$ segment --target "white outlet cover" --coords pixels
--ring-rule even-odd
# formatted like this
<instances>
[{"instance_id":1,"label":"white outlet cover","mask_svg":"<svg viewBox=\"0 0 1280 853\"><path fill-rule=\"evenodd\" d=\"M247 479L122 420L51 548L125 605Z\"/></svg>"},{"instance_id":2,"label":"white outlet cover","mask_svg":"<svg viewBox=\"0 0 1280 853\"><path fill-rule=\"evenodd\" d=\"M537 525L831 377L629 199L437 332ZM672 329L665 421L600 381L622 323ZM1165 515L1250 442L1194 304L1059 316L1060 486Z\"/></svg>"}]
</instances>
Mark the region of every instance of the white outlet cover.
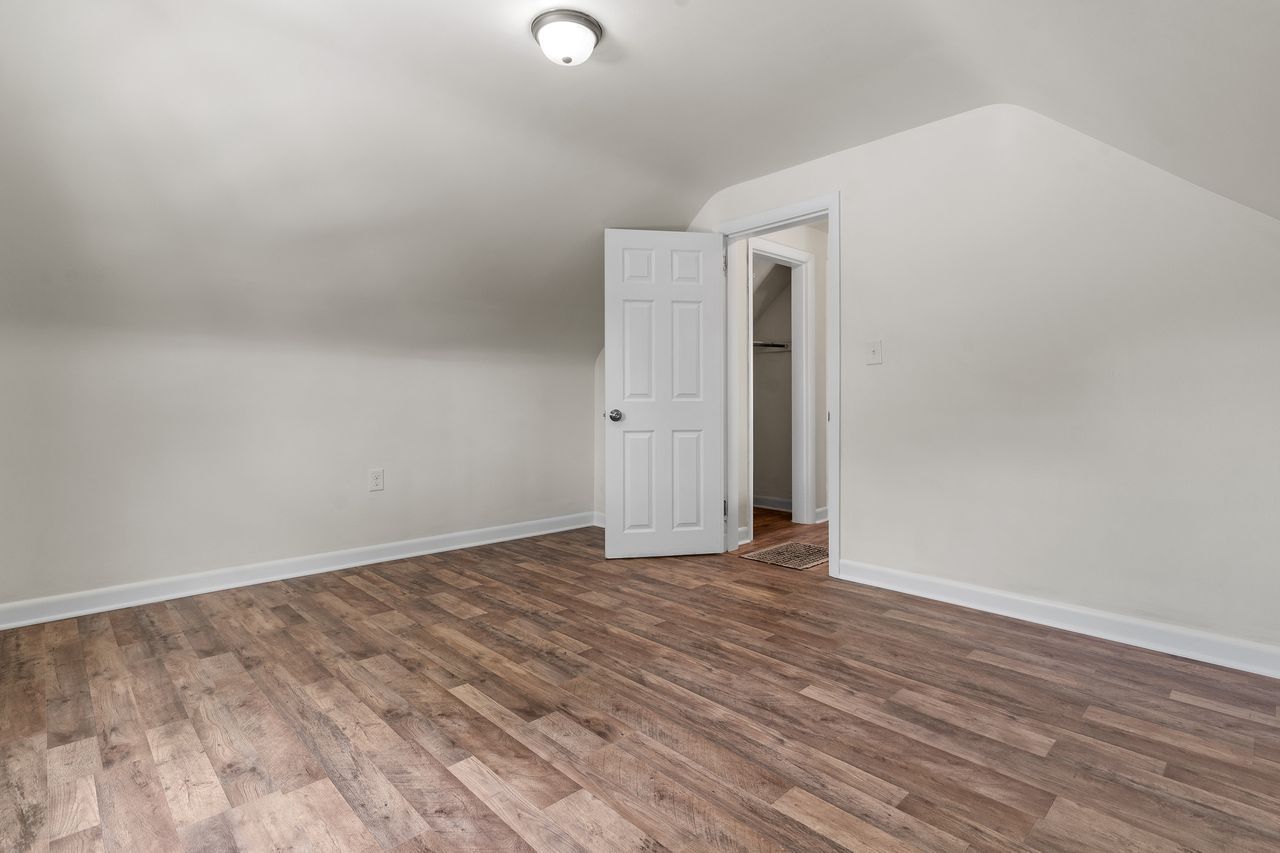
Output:
<instances>
[{"instance_id":1,"label":"white outlet cover","mask_svg":"<svg viewBox=\"0 0 1280 853\"><path fill-rule=\"evenodd\" d=\"M866 365L879 365L883 364L883 340L874 340L868 342L866 352Z\"/></svg>"},{"instance_id":2,"label":"white outlet cover","mask_svg":"<svg viewBox=\"0 0 1280 853\"><path fill-rule=\"evenodd\" d=\"M369 492L385 491L385 478L384 469L379 468L377 469L370 469L369 476Z\"/></svg>"}]
</instances>

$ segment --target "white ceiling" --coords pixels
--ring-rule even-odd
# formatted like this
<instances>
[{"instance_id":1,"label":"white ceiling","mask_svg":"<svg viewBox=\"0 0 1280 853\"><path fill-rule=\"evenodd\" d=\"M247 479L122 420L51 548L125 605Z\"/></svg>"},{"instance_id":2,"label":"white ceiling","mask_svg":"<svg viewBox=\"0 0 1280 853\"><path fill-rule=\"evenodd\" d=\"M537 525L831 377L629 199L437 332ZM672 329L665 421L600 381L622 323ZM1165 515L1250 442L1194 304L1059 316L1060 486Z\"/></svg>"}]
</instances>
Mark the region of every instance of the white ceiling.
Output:
<instances>
[{"instance_id":1,"label":"white ceiling","mask_svg":"<svg viewBox=\"0 0 1280 853\"><path fill-rule=\"evenodd\" d=\"M584 0L575 5L599 17L608 33L594 60L577 69L558 68L542 58L526 27L546 3L523 0L222 0L212 4L175 0L4 0L0 7L0 319L438 349L509 348L593 354L600 344L601 229L606 226L682 227L708 196L726 185L986 104L1008 102L1030 108L1272 216L1280 216L1280 48L1280 3L1268 0Z\"/></svg>"}]
</instances>

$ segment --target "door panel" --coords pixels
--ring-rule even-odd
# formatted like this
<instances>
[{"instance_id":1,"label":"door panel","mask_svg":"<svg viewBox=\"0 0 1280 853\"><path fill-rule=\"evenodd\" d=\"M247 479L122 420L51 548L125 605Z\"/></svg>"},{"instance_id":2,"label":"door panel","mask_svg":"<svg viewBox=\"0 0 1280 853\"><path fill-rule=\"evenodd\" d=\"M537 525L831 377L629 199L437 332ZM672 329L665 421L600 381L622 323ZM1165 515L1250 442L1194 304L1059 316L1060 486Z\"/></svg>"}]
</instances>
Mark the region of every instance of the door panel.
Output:
<instances>
[{"instance_id":1,"label":"door panel","mask_svg":"<svg viewBox=\"0 0 1280 853\"><path fill-rule=\"evenodd\" d=\"M701 400L703 331L702 326L702 304L698 302L682 302L674 302L672 307L673 317L673 399L683 401L697 401Z\"/></svg>"},{"instance_id":2,"label":"door panel","mask_svg":"<svg viewBox=\"0 0 1280 853\"><path fill-rule=\"evenodd\" d=\"M702 450L703 436L702 431L678 431L673 434L673 527L678 530L703 530L703 502L702 498L703 458Z\"/></svg>"},{"instance_id":3,"label":"door panel","mask_svg":"<svg viewBox=\"0 0 1280 853\"><path fill-rule=\"evenodd\" d=\"M650 431L623 431L625 457L623 471L624 531L628 533L651 533L655 531L654 520L655 516L654 505L655 482L654 469L654 434Z\"/></svg>"},{"instance_id":4,"label":"door panel","mask_svg":"<svg viewBox=\"0 0 1280 853\"><path fill-rule=\"evenodd\" d=\"M652 401L654 397L654 363L655 341L653 317L655 304L650 300L625 300L624 305L624 328L625 389L623 399L627 401Z\"/></svg>"},{"instance_id":5,"label":"door panel","mask_svg":"<svg viewBox=\"0 0 1280 853\"><path fill-rule=\"evenodd\" d=\"M725 285L722 236L715 234L611 230L606 233L606 410L617 410L620 420L606 420L606 552L609 558L723 552Z\"/></svg>"}]
</instances>

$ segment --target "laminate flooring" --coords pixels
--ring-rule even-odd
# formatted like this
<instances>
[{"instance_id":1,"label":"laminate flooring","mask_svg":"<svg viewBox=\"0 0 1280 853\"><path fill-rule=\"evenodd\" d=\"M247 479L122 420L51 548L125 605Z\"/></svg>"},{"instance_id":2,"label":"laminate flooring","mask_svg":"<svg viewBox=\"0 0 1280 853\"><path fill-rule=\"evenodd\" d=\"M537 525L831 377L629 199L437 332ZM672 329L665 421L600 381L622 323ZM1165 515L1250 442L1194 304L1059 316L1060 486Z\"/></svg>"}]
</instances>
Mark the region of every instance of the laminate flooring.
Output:
<instances>
[{"instance_id":1,"label":"laminate flooring","mask_svg":"<svg viewBox=\"0 0 1280 853\"><path fill-rule=\"evenodd\" d=\"M801 573L726 556L604 561L601 530L587 529L169 601L0 633L0 850L169 851L862 851L1280 851L1280 685L1277 681L832 579L823 567ZM755 548L791 539L824 543L826 526L795 527L780 513L758 512Z\"/></svg>"}]
</instances>

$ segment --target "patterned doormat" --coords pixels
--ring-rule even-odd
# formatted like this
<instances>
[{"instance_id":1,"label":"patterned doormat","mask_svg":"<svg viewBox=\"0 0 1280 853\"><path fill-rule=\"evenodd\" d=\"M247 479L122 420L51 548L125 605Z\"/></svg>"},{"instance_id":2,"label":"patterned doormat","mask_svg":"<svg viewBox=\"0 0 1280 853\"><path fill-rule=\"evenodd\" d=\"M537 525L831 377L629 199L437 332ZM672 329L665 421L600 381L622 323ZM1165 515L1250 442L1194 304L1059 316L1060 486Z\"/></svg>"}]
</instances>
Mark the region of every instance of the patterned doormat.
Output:
<instances>
[{"instance_id":1,"label":"patterned doormat","mask_svg":"<svg viewBox=\"0 0 1280 853\"><path fill-rule=\"evenodd\" d=\"M828 561L828 549L825 547L802 543L785 543L741 556L746 559L777 566L799 570L809 569Z\"/></svg>"}]
</instances>

